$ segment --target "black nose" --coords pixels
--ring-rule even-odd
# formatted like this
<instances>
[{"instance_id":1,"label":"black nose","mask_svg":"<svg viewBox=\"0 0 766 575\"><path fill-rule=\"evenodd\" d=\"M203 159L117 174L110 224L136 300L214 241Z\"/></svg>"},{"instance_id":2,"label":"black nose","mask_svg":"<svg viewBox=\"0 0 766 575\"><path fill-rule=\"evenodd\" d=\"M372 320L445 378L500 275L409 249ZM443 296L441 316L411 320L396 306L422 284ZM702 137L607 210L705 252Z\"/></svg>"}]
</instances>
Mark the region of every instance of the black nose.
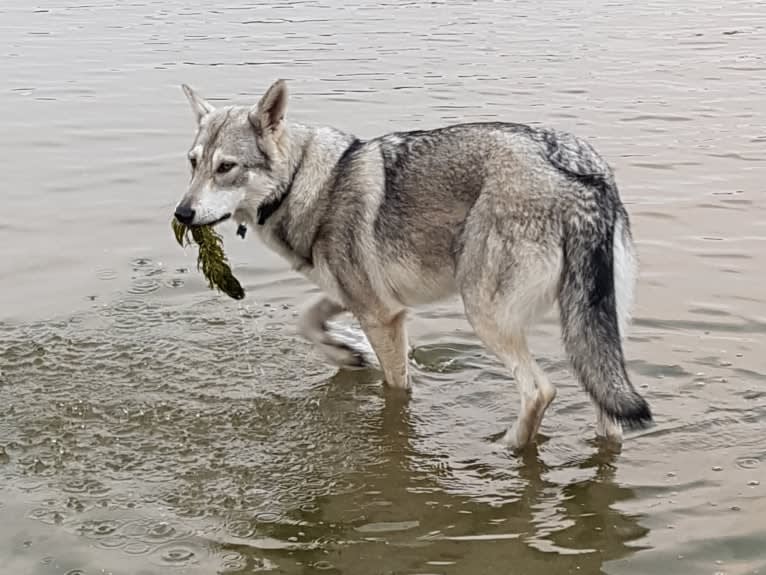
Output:
<instances>
[{"instance_id":1,"label":"black nose","mask_svg":"<svg viewBox=\"0 0 766 575\"><path fill-rule=\"evenodd\" d=\"M195 210L185 206L179 205L176 209L174 214L176 219L180 222L184 224L189 225L193 222L195 214Z\"/></svg>"}]
</instances>

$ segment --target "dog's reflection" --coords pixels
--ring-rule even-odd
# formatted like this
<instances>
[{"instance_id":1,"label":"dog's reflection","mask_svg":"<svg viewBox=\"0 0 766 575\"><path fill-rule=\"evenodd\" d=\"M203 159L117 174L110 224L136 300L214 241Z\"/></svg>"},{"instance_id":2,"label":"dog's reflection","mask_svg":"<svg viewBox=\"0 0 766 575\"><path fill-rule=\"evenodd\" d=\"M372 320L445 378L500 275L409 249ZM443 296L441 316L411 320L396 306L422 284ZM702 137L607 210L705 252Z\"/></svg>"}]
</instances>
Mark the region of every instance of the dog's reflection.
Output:
<instances>
[{"instance_id":1,"label":"dog's reflection","mask_svg":"<svg viewBox=\"0 0 766 575\"><path fill-rule=\"evenodd\" d=\"M478 573L517 573L601 572L602 563L630 555L636 548L628 545L648 533L636 517L619 511L614 504L634 497L632 490L615 483L619 450L608 443L593 443L592 452L558 465L546 464L546 446L530 445L521 452L487 456L494 451L477 439L476 456L456 461L445 444L441 452L423 453L423 422L418 420L417 405L406 393L381 386L379 373L340 373L331 380L329 393L356 397L368 405L374 398L379 410L358 409L359 426L378 455L375 463L357 472L351 483L364 486L354 492L324 497L317 504L324 525L335 525L335 544L323 545L322 555L342 573L355 573L363 563L367 572L406 572L444 564L445 572ZM354 401L342 403L352 409Z\"/></svg>"}]
</instances>

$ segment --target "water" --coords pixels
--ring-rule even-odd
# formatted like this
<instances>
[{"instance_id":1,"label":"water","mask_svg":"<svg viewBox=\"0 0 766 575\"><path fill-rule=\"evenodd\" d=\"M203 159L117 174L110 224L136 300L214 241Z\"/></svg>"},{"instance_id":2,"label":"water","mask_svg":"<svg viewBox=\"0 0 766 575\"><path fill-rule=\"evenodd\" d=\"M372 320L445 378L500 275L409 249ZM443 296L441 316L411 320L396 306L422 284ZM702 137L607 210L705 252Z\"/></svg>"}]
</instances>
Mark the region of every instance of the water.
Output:
<instances>
[{"instance_id":1,"label":"water","mask_svg":"<svg viewBox=\"0 0 766 575\"><path fill-rule=\"evenodd\" d=\"M307 2L257 3L52 1L0 4L1 199L0 238L0 573L283 573L490 574L521 573L764 573L766 529L766 298L762 283L766 266L766 99L766 6L744 1L612 2ZM501 367L476 343L455 301L419 309L409 324L415 349L414 396L406 404L382 389L377 373L336 373L294 334L295 313L315 291L253 239L242 242L227 228L226 247L249 294L241 304L210 292L194 268L194 254L175 245L168 219L187 182L185 152L193 133L193 118L178 85L186 81L215 101L252 102L277 76L289 79L291 116L302 121L332 124L367 138L388 130L432 127L460 120L498 119L555 125L587 137L612 162L633 220L642 265L635 324L627 348L631 372L656 413L656 427L628 437L620 454L594 441L593 410L570 376L552 320L533 330L532 347L559 390L538 447L519 457L493 451L488 439L512 421L517 409L516 390Z\"/></svg>"}]
</instances>

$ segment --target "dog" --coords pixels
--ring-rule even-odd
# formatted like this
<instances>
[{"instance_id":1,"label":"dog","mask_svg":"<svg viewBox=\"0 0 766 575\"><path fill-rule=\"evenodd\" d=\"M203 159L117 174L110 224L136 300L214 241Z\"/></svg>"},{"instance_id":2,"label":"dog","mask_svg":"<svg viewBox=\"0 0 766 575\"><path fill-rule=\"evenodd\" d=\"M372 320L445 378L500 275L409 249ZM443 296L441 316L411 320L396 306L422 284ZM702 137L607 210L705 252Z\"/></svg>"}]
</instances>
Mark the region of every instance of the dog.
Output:
<instances>
[{"instance_id":1,"label":"dog","mask_svg":"<svg viewBox=\"0 0 766 575\"><path fill-rule=\"evenodd\" d=\"M367 363L361 350L332 336L326 322L344 312L351 312L359 322L379 362L387 385L406 390L410 387L405 319L408 308L459 294L476 335L513 375L522 398L518 418L502 437L508 448L519 449L534 441L544 415L557 392L530 353L524 332L553 307L558 307L564 346L577 378L597 407L597 434L618 442L624 429L646 427L653 421L649 405L632 385L625 367L622 343L628 323L637 275L637 264L628 214L621 201L611 167L588 143L566 132L514 123L462 123L430 130L391 133L365 141L330 127L313 127L286 120L288 93L286 82L278 79L255 105L216 108L187 85L182 85L197 120L196 136L188 154L191 171L190 186L175 210L175 218L189 226L214 225L231 218L241 227L254 228L262 241L322 290L323 296L309 306L300 318L300 333L340 368L361 368Z\"/></svg>"}]
</instances>

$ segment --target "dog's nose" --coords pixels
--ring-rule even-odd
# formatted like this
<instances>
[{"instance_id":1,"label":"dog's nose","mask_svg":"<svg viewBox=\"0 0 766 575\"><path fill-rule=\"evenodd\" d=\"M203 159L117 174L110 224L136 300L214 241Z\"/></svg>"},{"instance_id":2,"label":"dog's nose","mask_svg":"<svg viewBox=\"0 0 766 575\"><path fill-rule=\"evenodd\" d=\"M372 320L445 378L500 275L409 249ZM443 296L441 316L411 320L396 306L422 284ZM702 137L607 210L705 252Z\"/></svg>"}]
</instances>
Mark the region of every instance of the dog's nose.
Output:
<instances>
[{"instance_id":1,"label":"dog's nose","mask_svg":"<svg viewBox=\"0 0 766 575\"><path fill-rule=\"evenodd\" d=\"M193 222L195 214L195 210L183 205L179 205L176 209L174 214L176 219L180 222L184 224L189 225Z\"/></svg>"}]
</instances>

